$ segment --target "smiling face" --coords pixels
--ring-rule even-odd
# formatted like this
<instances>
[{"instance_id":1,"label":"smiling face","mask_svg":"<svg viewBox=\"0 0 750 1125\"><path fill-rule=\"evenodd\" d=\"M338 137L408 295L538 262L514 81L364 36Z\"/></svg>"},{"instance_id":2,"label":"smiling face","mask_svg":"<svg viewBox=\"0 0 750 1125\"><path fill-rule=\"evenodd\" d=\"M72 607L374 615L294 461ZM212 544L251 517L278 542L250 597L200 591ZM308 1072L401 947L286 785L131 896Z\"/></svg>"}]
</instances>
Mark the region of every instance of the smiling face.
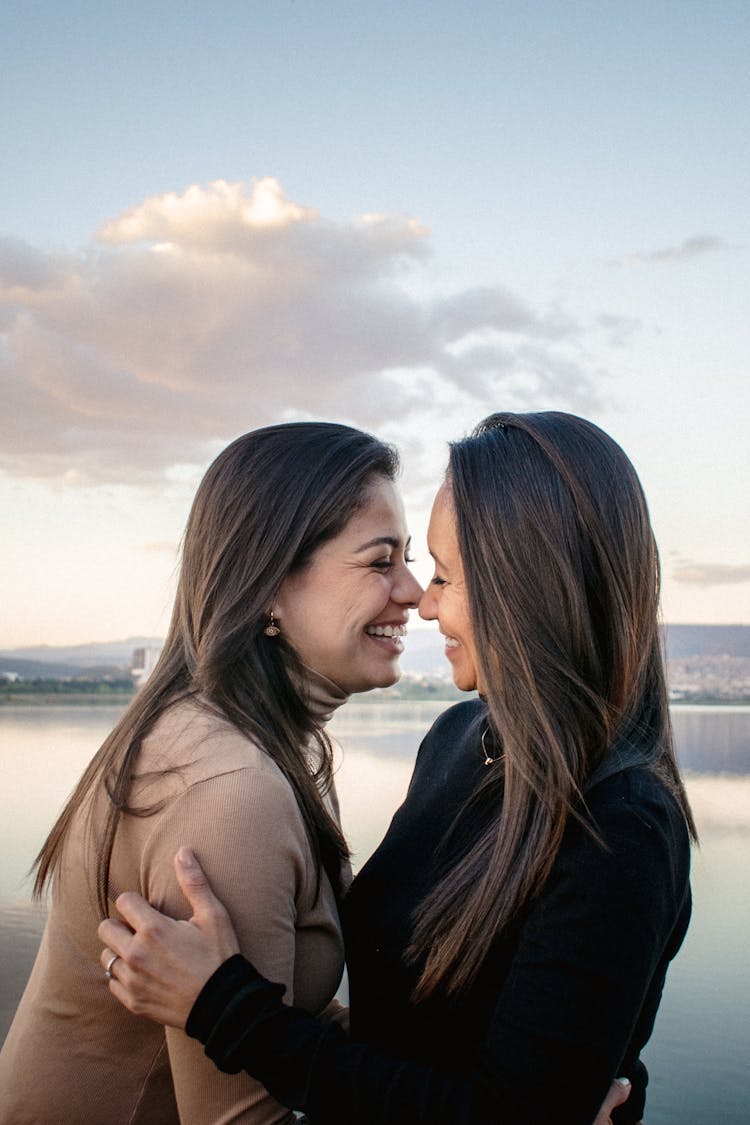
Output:
<instances>
[{"instance_id":1,"label":"smiling face","mask_svg":"<svg viewBox=\"0 0 750 1125\"><path fill-rule=\"evenodd\" d=\"M327 677L350 694L395 684L400 675L398 664L410 608L416 605L423 591L407 566L409 542L403 507L393 482L377 477L369 487L367 500L338 535L321 546L303 569L285 578L272 609L284 636L306 666Z\"/></svg>"},{"instance_id":2,"label":"smiling face","mask_svg":"<svg viewBox=\"0 0 750 1125\"><path fill-rule=\"evenodd\" d=\"M438 492L433 505L428 531L428 546L435 565L435 574L424 593L419 606L420 616L426 620L437 620L440 631L445 637L445 654L451 665L454 683L462 691L481 690L462 563L457 540L451 493L447 484L443 484Z\"/></svg>"}]
</instances>

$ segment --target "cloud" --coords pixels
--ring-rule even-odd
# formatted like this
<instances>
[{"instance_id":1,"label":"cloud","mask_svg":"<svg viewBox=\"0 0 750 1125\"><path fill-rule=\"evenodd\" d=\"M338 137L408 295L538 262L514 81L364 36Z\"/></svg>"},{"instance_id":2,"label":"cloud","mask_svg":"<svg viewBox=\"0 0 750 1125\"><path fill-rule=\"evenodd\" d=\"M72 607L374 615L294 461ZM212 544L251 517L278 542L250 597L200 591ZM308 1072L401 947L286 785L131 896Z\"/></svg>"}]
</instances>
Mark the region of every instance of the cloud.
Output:
<instances>
[{"instance_id":1,"label":"cloud","mask_svg":"<svg viewBox=\"0 0 750 1125\"><path fill-rule=\"evenodd\" d=\"M0 236L0 290L8 294L47 290L59 286L70 268L70 262L63 256L43 253L30 247L20 239L7 236Z\"/></svg>"},{"instance_id":2,"label":"cloud","mask_svg":"<svg viewBox=\"0 0 750 1125\"><path fill-rule=\"evenodd\" d=\"M701 586L731 585L744 583L750 581L750 564L745 565L737 564L701 563L685 560L675 566L672 576L675 581L683 584Z\"/></svg>"},{"instance_id":3,"label":"cloud","mask_svg":"<svg viewBox=\"0 0 750 1125\"><path fill-rule=\"evenodd\" d=\"M104 224L84 252L70 255L41 251L12 238L0 241L0 380L4 393L0 420L0 468L17 477L61 478L71 483L159 480L175 465L202 464L236 433L283 418L334 417L397 435L407 415L443 416L459 403L471 402L474 418L499 406L522 409L551 403L590 411L600 400L601 371L593 370L586 350L587 329L559 309L538 309L502 285L418 298L409 285L431 256L428 231L408 215L367 215L343 224L324 219L315 209L289 200L276 180L267 177L244 185L221 181L151 198Z\"/></svg>"},{"instance_id":4,"label":"cloud","mask_svg":"<svg viewBox=\"0 0 750 1125\"><path fill-rule=\"evenodd\" d=\"M664 247L648 252L637 252L629 254L625 257L625 264L632 265L687 261L706 254L727 249L729 245L720 238L712 235L696 235L687 238L677 245Z\"/></svg>"},{"instance_id":5,"label":"cloud","mask_svg":"<svg viewBox=\"0 0 750 1125\"><path fill-rule=\"evenodd\" d=\"M315 220L318 216L316 211L295 204L287 200L278 182L270 177L255 182L249 197L241 184L217 180L204 189L197 185L190 186L181 196L171 193L147 199L139 206L130 209L121 216L104 224L97 234L98 241L119 244L143 241L178 241L184 245L217 247L220 243L231 249L238 228L252 233L267 228L281 228Z\"/></svg>"}]
</instances>

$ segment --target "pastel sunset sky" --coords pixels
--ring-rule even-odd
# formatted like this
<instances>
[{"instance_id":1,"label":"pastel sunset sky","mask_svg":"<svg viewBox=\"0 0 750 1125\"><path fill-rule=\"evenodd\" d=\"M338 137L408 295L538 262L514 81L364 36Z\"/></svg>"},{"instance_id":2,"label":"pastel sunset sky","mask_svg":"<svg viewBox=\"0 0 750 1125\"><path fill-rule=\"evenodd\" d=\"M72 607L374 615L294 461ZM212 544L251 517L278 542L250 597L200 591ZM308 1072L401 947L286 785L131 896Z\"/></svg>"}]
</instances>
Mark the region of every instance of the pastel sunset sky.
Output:
<instances>
[{"instance_id":1,"label":"pastel sunset sky","mask_svg":"<svg viewBox=\"0 0 750 1125\"><path fill-rule=\"evenodd\" d=\"M446 462L446 444L493 410L565 409L590 417L618 439L635 462L648 495L664 567L664 617L671 622L750 623L750 143L750 5L743 0L388 2L325 0L105 4L7 1L0 8L3 173L0 182L0 585L0 648L163 634L172 600L180 537L195 487L213 455L236 435L268 422L316 417L343 421L375 431L400 447L419 578L430 575L424 539L430 500Z\"/></svg>"}]
</instances>

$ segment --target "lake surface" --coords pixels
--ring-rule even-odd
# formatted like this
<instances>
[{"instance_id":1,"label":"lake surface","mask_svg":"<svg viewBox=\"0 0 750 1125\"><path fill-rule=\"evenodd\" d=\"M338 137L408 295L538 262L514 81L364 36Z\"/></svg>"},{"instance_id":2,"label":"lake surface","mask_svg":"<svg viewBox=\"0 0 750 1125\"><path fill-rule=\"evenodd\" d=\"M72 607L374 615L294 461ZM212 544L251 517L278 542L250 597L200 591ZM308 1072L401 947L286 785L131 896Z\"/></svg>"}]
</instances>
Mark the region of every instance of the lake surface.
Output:
<instances>
[{"instance_id":1,"label":"lake surface","mask_svg":"<svg viewBox=\"0 0 750 1125\"><path fill-rule=\"evenodd\" d=\"M750 707L675 707L673 717L678 750L702 841L693 858L694 915L686 942L670 972L654 1035L644 1055L651 1074L646 1125L746 1125L750 1119L746 1074L750 1042ZM121 707L85 706L0 708L0 1042L5 1035L36 951L43 923L43 912L29 905L29 883L25 876L55 816L82 770L120 714ZM345 828L359 866L378 843L406 790L421 736L445 705L383 701L351 702L336 715L330 729L345 748L336 777Z\"/></svg>"}]
</instances>

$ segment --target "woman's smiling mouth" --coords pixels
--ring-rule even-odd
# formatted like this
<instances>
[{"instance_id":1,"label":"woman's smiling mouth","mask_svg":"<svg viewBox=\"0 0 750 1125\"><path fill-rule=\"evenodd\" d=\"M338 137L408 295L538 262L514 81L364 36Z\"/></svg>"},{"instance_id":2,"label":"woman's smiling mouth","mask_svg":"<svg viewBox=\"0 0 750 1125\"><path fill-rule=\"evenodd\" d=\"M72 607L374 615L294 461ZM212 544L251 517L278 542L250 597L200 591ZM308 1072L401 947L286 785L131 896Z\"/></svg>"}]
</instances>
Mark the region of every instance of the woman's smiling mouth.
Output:
<instances>
[{"instance_id":1,"label":"woman's smiling mouth","mask_svg":"<svg viewBox=\"0 0 750 1125\"><path fill-rule=\"evenodd\" d=\"M407 629L405 625L399 624L393 625L389 623L384 625L370 625L366 626L365 631L369 636L402 637L407 634Z\"/></svg>"},{"instance_id":2,"label":"woman's smiling mouth","mask_svg":"<svg viewBox=\"0 0 750 1125\"><path fill-rule=\"evenodd\" d=\"M404 647L402 638L407 635L406 624L394 623L387 624L373 624L365 627L365 634L381 645L399 654Z\"/></svg>"}]
</instances>

